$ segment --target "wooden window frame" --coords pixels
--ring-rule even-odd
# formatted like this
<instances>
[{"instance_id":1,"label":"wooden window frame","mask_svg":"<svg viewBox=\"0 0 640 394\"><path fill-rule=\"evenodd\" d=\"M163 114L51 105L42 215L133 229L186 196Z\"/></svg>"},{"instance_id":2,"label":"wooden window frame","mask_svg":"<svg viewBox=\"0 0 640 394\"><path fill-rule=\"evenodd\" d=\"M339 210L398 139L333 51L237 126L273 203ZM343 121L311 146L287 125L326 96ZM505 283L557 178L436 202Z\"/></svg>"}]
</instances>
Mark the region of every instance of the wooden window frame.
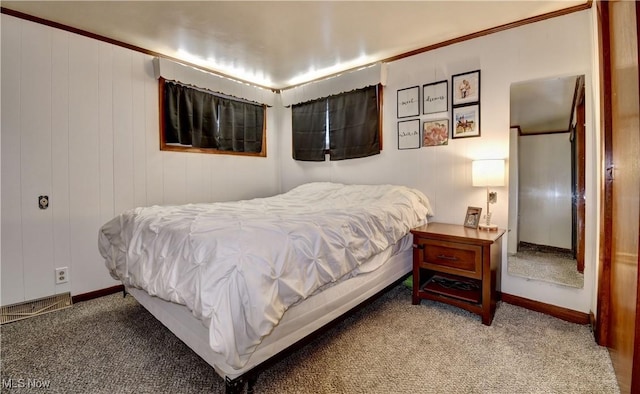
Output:
<instances>
[{"instance_id":1,"label":"wooden window frame","mask_svg":"<svg viewBox=\"0 0 640 394\"><path fill-rule=\"evenodd\" d=\"M167 151L193 153L212 154L234 155L239 156L267 157L267 141L266 137L267 121L267 106L264 104L263 118L262 141L262 148L260 152L242 152L221 150L213 148L200 148L188 146L181 146L166 143L164 117L165 113L164 92L165 78L162 77L158 78L159 94L159 121L160 143L160 151Z\"/></svg>"}]
</instances>

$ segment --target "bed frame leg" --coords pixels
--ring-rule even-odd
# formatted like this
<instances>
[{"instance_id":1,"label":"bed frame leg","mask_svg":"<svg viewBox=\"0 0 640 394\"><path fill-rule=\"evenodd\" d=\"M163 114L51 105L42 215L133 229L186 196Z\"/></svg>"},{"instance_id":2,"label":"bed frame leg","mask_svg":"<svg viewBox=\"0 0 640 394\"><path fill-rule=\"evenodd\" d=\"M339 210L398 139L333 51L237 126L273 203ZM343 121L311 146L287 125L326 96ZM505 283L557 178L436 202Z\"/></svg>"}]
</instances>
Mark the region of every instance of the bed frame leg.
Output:
<instances>
[{"instance_id":1,"label":"bed frame leg","mask_svg":"<svg viewBox=\"0 0 640 394\"><path fill-rule=\"evenodd\" d=\"M254 387L257 380L257 375L253 375L247 379L247 394L253 394L254 392Z\"/></svg>"},{"instance_id":2,"label":"bed frame leg","mask_svg":"<svg viewBox=\"0 0 640 394\"><path fill-rule=\"evenodd\" d=\"M246 394L253 394L255 384L257 380L257 375L253 375L246 378L242 376L232 380L225 376L225 394L240 394L245 392L244 389L246 384Z\"/></svg>"},{"instance_id":3,"label":"bed frame leg","mask_svg":"<svg viewBox=\"0 0 640 394\"><path fill-rule=\"evenodd\" d=\"M242 377L237 378L232 380L227 377L225 377L225 394L240 394L244 391L245 381Z\"/></svg>"}]
</instances>

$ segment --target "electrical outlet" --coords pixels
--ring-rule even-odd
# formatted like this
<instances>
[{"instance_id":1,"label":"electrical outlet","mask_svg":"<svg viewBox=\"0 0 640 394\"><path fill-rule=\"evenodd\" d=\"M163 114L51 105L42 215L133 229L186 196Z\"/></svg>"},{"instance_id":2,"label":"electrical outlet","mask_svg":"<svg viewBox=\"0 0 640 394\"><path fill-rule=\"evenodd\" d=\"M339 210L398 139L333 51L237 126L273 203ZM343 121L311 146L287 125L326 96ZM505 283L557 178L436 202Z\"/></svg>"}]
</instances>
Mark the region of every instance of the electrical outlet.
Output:
<instances>
[{"instance_id":1,"label":"electrical outlet","mask_svg":"<svg viewBox=\"0 0 640 394\"><path fill-rule=\"evenodd\" d=\"M69 274L68 267L59 267L61 268L56 268L55 273L55 282L56 284L60 284L67 283L69 280Z\"/></svg>"},{"instance_id":2,"label":"electrical outlet","mask_svg":"<svg viewBox=\"0 0 640 394\"><path fill-rule=\"evenodd\" d=\"M49 205L49 196L45 195L40 195L42 196L38 196L38 205L40 209L47 209Z\"/></svg>"}]
</instances>

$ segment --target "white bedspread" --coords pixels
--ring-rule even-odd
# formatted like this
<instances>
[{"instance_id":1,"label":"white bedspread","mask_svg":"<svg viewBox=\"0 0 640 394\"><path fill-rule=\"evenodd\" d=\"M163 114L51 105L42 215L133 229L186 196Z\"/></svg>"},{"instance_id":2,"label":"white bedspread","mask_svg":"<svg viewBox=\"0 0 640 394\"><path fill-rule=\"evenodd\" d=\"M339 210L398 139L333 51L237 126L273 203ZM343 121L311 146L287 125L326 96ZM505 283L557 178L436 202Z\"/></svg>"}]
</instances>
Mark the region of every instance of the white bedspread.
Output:
<instances>
[{"instance_id":1,"label":"white bedspread","mask_svg":"<svg viewBox=\"0 0 640 394\"><path fill-rule=\"evenodd\" d=\"M224 355L229 365L241 368L263 337L271 332L289 306L310 295L319 288L347 275L372 256L394 245L413 227L423 224L431 210L427 197L417 190L400 186L378 185L343 185L331 183L309 183L274 197L223 203L191 204L176 206L155 206L128 210L105 224L99 232L99 249L112 276L127 285L143 289L151 295L185 305L209 328L209 341L213 350Z\"/></svg>"}]
</instances>

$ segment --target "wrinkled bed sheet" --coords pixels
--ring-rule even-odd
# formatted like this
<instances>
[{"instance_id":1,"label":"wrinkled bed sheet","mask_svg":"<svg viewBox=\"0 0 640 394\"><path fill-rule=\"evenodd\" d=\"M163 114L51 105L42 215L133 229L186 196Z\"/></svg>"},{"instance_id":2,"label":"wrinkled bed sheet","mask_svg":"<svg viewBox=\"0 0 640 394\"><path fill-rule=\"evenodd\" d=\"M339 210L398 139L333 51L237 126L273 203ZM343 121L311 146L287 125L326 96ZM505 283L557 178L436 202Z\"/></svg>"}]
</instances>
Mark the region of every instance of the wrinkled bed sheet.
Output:
<instances>
[{"instance_id":1,"label":"wrinkled bed sheet","mask_svg":"<svg viewBox=\"0 0 640 394\"><path fill-rule=\"evenodd\" d=\"M418 190L400 186L384 185L345 185L323 182L302 185L286 193L272 197L232 202L143 207L126 211L105 224L99 232L99 250L111 275L125 285L141 288L153 296L184 305L209 328L209 342L213 350L224 355L228 365L241 368L259 343L276 326L288 307L312 294L318 289L352 273L372 256L391 247L408 233L411 228L426 223L427 215L432 214L428 198Z\"/></svg>"}]
</instances>

